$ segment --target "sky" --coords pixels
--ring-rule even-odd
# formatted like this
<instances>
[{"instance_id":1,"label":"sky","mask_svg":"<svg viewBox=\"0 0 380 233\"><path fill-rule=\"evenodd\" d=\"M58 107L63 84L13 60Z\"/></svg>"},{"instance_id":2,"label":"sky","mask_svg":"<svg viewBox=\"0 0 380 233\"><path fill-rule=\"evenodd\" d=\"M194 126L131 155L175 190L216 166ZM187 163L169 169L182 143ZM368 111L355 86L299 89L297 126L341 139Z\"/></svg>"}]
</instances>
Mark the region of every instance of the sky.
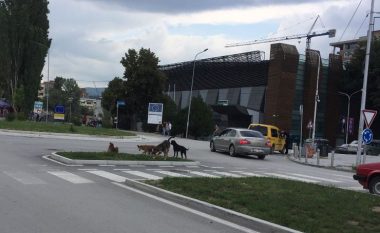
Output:
<instances>
[{"instance_id":1,"label":"sky","mask_svg":"<svg viewBox=\"0 0 380 233\"><path fill-rule=\"evenodd\" d=\"M321 51L322 58L328 58L328 54L332 52L332 48L328 43L353 39L366 35L368 27L368 14L370 10L371 0L183 0L50 0L49 7L50 12L48 16L50 22L49 37L53 40L49 53L49 73L47 61L43 71L43 81L52 80L56 77L73 78L77 81L80 87L106 87L113 78L123 76L124 68L120 63L121 59L129 49L149 48L159 59L161 65L187 61L192 61L197 53L208 47L208 51L197 57L201 59L257 50L265 51L265 60L270 58L270 43L226 48L227 44L308 33L315 19L320 16L312 31L323 32L332 29L337 29L336 38L325 36L311 38L311 48ZM278 41L295 45L300 53L304 54L306 38L298 40ZM380 12L380 0L375 5L375 11ZM357 7L357 11L350 24L349 22ZM380 28L375 20L375 31Z\"/></svg>"}]
</instances>

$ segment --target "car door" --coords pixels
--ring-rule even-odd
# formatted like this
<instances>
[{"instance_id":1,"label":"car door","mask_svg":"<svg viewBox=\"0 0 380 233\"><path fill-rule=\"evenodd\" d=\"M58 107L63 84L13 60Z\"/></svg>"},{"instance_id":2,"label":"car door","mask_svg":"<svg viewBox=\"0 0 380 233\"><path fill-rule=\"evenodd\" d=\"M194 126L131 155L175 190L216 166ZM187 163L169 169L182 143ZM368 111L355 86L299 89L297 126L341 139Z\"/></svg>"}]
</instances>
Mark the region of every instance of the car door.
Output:
<instances>
[{"instance_id":1,"label":"car door","mask_svg":"<svg viewBox=\"0 0 380 233\"><path fill-rule=\"evenodd\" d=\"M222 131L219 135L220 136L216 136L213 141L214 141L214 145L216 150L224 150L223 143L224 139L227 135L230 130L228 129L226 129Z\"/></svg>"}]
</instances>

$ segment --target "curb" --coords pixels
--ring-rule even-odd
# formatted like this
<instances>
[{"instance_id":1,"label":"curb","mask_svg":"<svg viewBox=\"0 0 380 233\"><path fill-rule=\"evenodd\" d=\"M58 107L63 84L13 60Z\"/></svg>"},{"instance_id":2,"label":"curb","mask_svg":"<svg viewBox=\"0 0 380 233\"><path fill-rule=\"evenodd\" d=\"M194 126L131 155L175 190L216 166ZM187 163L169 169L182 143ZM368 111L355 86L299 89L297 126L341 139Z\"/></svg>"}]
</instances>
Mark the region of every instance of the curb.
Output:
<instances>
[{"instance_id":1,"label":"curb","mask_svg":"<svg viewBox=\"0 0 380 233\"><path fill-rule=\"evenodd\" d=\"M260 232L283 233L301 233L298 231L276 224L257 218L253 217L231 210L221 207L202 201L169 191L150 185L138 181L132 180L127 178L125 182L126 186L132 187L136 189L176 203L187 207L210 215L254 230Z\"/></svg>"},{"instance_id":2,"label":"curb","mask_svg":"<svg viewBox=\"0 0 380 233\"><path fill-rule=\"evenodd\" d=\"M199 161L188 162L166 161L126 161L104 160L80 160L70 159L59 155L55 152L53 152L50 156L50 158L60 162L63 163L73 165L151 165L168 166L172 166L176 165L179 166L188 165L193 166L200 165Z\"/></svg>"}]
</instances>

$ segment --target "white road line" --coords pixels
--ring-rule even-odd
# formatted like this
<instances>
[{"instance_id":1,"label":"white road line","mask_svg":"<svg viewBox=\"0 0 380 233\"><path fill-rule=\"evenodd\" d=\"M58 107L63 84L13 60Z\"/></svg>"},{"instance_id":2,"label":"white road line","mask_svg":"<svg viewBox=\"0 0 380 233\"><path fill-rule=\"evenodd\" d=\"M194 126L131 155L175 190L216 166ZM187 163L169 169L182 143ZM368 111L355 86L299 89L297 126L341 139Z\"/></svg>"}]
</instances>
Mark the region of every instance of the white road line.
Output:
<instances>
[{"instance_id":1,"label":"white road line","mask_svg":"<svg viewBox=\"0 0 380 233\"><path fill-rule=\"evenodd\" d=\"M139 176L144 178L152 180L156 180L163 179L162 177L157 176L142 172L138 171L123 171L124 173L131 174L135 176Z\"/></svg>"},{"instance_id":2,"label":"white road line","mask_svg":"<svg viewBox=\"0 0 380 233\"><path fill-rule=\"evenodd\" d=\"M312 179L324 181L336 183L340 183L342 181L332 180L334 179L329 179L318 177L311 176L300 174L294 173L290 173L293 175L306 178L310 178Z\"/></svg>"},{"instance_id":3,"label":"white road line","mask_svg":"<svg viewBox=\"0 0 380 233\"><path fill-rule=\"evenodd\" d=\"M191 177L189 176L173 172L167 171L155 171L155 172L170 176L175 177Z\"/></svg>"},{"instance_id":4,"label":"white road line","mask_svg":"<svg viewBox=\"0 0 380 233\"><path fill-rule=\"evenodd\" d=\"M221 175L227 177L233 177L237 178L242 177L242 176L235 174L227 172L213 172L213 173Z\"/></svg>"},{"instance_id":5,"label":"white road line","mask_svg":"<svg viewBox=\"0 0 380 233\"><path fill-rule=\"evenodd\" d=\"M218 176L206 173L195 171L190 171L191 174L193 174L204 177L219 178L221 177L219 176Z\"/></svg>"},{"instance_id":6,"label":"white road line","mask_svg":"<svg viewBox=\"0 0 380 233\"><path fill-rule=\"evenodd\" d=\"M3 173L12 178L23 184L27 185L40 184L45 184L47 183L40 179L31 175L31 174L24 172L11 172L3 171Z\"/></svg>"},{"instance_id":7,"label":"white road line","mask_svg":"<svg viewBox=\"0 0 380 233\"><path fill-rule=\"evenodd\" d=\"M225 167L211 167L209 168L216 169L223 169Z\"/></svg>"},{"instance_id":8,"label":"white road line","mask_svg":"<svg viewBox=\"0 0 380 233\"><path fill-rule=\"evenodd\" d=\"M175 166L166 165L162 165L158 167L165 168L173 168Z\"/></svg>"},{"instance_id":9,"label":"white road line","mask_svg":"<svg viewBox=\"0 0 380 233\"><path fill-rule=\"evenodd\" d=\"M57 161L53 159L49 158L49 155L46 155L42 156L42 158L58 164L71 167L77 167L82 166L84 165L76 164L67 164Z\"/></svg>"},{"instance_id":10,"label":"white road line","mask_svg":"<svg viewBox=\"0 0 380 233\"><path fill-rule=\"evenodd\" d=\"M97 166L104 167L115 167L115 165L104 164L100 164Z\"/></svg>"},{"instance_id":11,"label":"white road line","mask_svg":"<svg viewBox=\"0 0 380 233\"><path fill-rule=\"evenodd\" d=\"M243 175L247 176L258 177L267 177L264 175L255 173L240 171L230 171L232 172L236 172Z\"/></svg>"},{"instance_id":12,"label":"white road line","mask_svg":"<svg viewBox=\"0 0 380 233\"><path fill-rule=\"evenodd\" d=\"M318 183L318 181L309 179L295 177L281 174L273 173L265 173L266 175L282 178L290 180L294 180L301 181L309 183Z\"/></svg>"},{"instance_id":13,"label":"white road line","mask_svg":"<svg viewBox=\"0 0 380 233\"><path fill-rule=\"evenodd\" d=\"M82 169L77 169L80 171L89 171L98 170L98 169L84 168Z\"/></svg>"},{"instance_id":14,"label":"white road line","mask_svg":"<svg viewBox=\"0 0 380 233\"><path fill-rule=\"evenodd\" d=\"M208 219L214 222L218 222L219 223L246 233L260 233L258 232L250 229L222 219L218 218L202 212L195 210L168 200L155 196L127 186L123 184L117 183L112 183L120 187L134 192L156 200L169 205L188 212Z\"/></svg>"},{"instance_id":15,"label":"white road line","mask_svg":"<svg viewBox=\"0 0 380 233\"><path fill-rule=\"evenodd\" d=\"M58 177L72 183L76 184L93 183L95 183L94 182L85 178L79 176L72 173L71 173L64 171L48 171L48 173Z\"/></svg>"},{"instance_id":16,"label":"white road line","mask_svg":"<svg viewBox=\"0 0 380 233\"><path fill-rule=\"evenodd\" d=\"M122 176L117 175L109 172L104 171L100 171L99 170L95 171L87 171L87 172L104 178L108 179L112 181L119 182L125 182L126 178Z\"/></svg>"}]
</instances>

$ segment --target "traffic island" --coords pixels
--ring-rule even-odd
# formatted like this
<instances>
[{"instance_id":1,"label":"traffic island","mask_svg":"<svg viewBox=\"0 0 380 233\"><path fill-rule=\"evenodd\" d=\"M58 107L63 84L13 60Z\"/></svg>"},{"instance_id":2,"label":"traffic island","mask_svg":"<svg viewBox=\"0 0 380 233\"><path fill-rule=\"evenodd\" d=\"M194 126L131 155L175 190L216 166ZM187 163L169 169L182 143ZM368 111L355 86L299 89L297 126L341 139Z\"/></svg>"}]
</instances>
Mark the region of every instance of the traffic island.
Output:
<instances>
[{"instance_id":1,"label":"traffic island","mask_svg":"<svg viewBox=\"0 0 380 233\"><path fill-rule=\"evenodd\" d=\"M201 164L197 161L188 160L179 158L168 157L166 160L163 156L158 156L155 158L152 156L141 154L116 153L104 152L54 152L49 156L50 158L65 164L72 165L149 165L170 166L193 165L197 165Z\"/></svg>"}]
</instances>

